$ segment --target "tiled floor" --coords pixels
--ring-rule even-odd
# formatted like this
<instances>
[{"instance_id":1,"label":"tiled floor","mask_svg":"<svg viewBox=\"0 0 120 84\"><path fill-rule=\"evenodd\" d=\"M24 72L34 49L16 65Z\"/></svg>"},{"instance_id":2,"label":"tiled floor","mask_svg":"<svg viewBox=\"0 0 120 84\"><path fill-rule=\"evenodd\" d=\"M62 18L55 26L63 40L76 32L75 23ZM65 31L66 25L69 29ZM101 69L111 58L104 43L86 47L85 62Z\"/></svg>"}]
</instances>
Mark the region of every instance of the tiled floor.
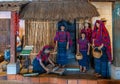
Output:
<instances>
[{"instance_id":1,"label":"tiled floor","mask_svg":"<svg viewBox=\"0 0 120 84\"><path fill-rule=\"evenodd\" d=\"M26 73L27 70L25 69L23 69L20 74L14 75L6 75L6 73L5 72L1 72L0 75L0 84L120 84L120 81L118 80L104 79L100 79L96 78L93 74L93 70L92 69L90 70L86 73L81 73L77 71L75 72L76 71L71 72L73 71L68 71L64 74L62 76L55 74L42 74L38 76L34 77L25 77L21 74ZM31 70L30 71L31 73Z\"/></svg>"},{"instance_id":2,"label":"tiled floor","mask_svg":"<svg viewBox=\"0 0 120 84\"><path fill-rule=\"evenodd\" d=\"M41 76L37 77L25 77L18 75L14 76L16 75L12 76L9 75L8 78L8 80L17 80L19 83L19 81L24 84L120 84L120 81L118 80L113 80L107 79L109 80L105 79L95 79L97 80L93 79L95 80L89 79L70 79L66 78L52 77L39 77Z\"/></svg>"},{"instance_id":3,"label":"tiled floor","mask_svg":"<svg viewBox=\"0 0 120 84\"><path fill-rule=\"evenodd\" d=\"M33 77L25 77L21 75L9 75L5 76L5 73L2 73L2 75L0 75L0 84L120 84L120 81L119 80L103 79L98 79L91 75L78 73L75 75L74 73L70 75L70 74L62 76L56 75L57 74L52 74L46 75L48 74L43 74L39 76Z\"/></svg>"}]
</instances>

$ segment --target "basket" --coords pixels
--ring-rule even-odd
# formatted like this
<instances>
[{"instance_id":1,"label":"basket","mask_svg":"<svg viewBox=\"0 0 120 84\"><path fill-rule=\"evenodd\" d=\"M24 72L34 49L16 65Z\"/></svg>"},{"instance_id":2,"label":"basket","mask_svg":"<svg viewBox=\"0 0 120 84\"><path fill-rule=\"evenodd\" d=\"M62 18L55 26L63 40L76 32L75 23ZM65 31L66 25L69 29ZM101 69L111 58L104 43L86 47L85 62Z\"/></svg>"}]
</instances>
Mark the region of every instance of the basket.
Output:
<instances>
[{"instance_id":1,"label":"basket","mask_svg":"<svg viewBox=\"0 0 120 84\"><path fill-rule=\"evenodd\" d=\"M103 50L94 50L97 48L93 48L92 53L94 58L101 58L102 54L103 54L102 51Z\"/></svg>"},{"instance_id":2,"label":"basket","mask_svg":"<svg viewBox=\"0 0 120 84\"><path fill-rule=\"evenodd\" d=\"M78 60L82 60L83 59L83 55L80 53L76 55L76 59Z\"/></svg>"}]
</instances>

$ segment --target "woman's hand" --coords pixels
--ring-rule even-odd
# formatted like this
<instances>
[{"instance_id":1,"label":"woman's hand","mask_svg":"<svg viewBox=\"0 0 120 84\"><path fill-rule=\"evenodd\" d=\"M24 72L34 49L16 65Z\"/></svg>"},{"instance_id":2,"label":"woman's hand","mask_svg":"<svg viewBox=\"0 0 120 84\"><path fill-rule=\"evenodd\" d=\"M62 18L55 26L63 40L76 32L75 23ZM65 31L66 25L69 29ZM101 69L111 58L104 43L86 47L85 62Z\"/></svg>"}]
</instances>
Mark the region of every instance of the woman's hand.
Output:
<instances>
[{"instance_id":1,"label":"woman's hand","mask_svg":"<svg viewBox=\"0 0 120 84\"><path fill-rule=\"evenodd\" d=\"M55 53L57 51L57 47L55 47L54 50Z\"/></svg>"},{"instance_id":2,"label":"woman's hand","mask_svg":"<svg viewBox=\"0 0 120 84\"><path fill-rule=\"evenodd\" d=\"M79 50L77 50L77 56L79 54Z\"/></svg>"},{"instance_id":3,"label":"woman's hand","mask_svg":"<svg viewBox=\"0 0 120 84\"><path fill-rule=\"evenodd\" d=\"M93 39L92 42L92 47L95 47L94 40L96 39Z\"/></svg>"},{"instance_id":4,"label":"woman's hand","mask_svg":"<svg viewBox=\"0 0 120 84\"><path fill-rule=\"evenodd\" d=\"M95 47L94 43L93 42L92 47Z\"/></svg>"},{"instance_id":5,"label":"woman's hand","mask_svg":"<svg viewBox=\"0 0 120 84\"><path fill-rule=\"evenodd\" d=\"M69 46L67 46L66 48L68 51L69 47Z\"/></svg>"},{"instance_id":6,"label":"woman's hand","mask_svg":"<svg viewBox=\"0 0 120 84\"><path fill-rule=\"evenodd\" d=\"M99 49L100 51L103 47L103 44L97 48Z\"/></svg>"},{"instance_id":7,"label":"woman's hand","mask_svg":"<svg viewBox=\"0 0 120 84\"><path fill-rule=\"evenodd\" d=\"M99 45L98 50L101 50L101 46L100 47Z\"/></svg>"},{"instance_id":8,"label":"woman's hand","mask_svg":"<svg viewBox=\"0 0 120 84\"><path fill-rule=\"evenodd\" d=\"M88 55L91 53L88 51L87 54Z\"/></svg>"},{"instance_id":9,"label":"woman's hand","mask_svg":"<svg viewBox=\"0 0 120 84\"><path fill-rule=\"evenodd\" d=\"M46 72L47 74L50 73L50 69L46 68Z\"/></svg>"}]
</instances>

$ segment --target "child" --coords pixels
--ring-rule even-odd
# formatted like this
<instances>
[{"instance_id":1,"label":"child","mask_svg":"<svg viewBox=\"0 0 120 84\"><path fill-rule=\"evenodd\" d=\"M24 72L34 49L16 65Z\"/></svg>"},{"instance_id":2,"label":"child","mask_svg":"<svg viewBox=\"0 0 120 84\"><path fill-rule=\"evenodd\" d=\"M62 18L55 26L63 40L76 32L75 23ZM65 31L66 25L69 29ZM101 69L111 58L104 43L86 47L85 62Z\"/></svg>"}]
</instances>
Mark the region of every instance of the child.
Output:
<instances>
[{"instance_id":1,"label":"child","mask_svg":"<svg viewBox=\"0 0 120 84\"><path fill-rule=\"evenodd\" d=\"M81 60L78 60L80 67L80 71L82 72L86 72L87 68L88 70L89 64L89 59L88 54L89 56L89 50L90 48L89 43L85 36L85 32L81 32L81 38L78 39L77 46L77 54L81 53L83 57Z\"/></svg>"}]
</instances>

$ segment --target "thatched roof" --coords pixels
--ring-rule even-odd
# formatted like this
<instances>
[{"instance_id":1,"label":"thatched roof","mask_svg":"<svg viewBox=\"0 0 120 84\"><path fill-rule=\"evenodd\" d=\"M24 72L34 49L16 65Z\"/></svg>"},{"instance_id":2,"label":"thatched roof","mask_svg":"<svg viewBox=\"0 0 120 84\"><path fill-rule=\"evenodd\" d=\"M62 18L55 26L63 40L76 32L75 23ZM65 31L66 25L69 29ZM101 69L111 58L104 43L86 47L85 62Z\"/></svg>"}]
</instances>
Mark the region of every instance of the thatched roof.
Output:
<instances>
[{"instance_id":1,"label":"thatched roof","mask_svg":"<svg viewBox=\"0 0 120 84\"><path fill-rule=\"evenodd\" d=\"M70 19L74 19L81 18L90 17L99 16L99 12L98 14L97 10L91 3L86 0L76 0L72 1L66 0L62 0L64 1L43 1L35 2L37 1L31 2L23 8L23 9L20 13L20 17L24 19L32 19L47 20L52 20L67 19L67 20Z\"/></svg>"},{"instance_id":2,"label":"thatched roof","mask_svg":"<svg viewBox=\"0 0 120 84\"><path fill-rule=\"evenodd\" d=\"M120 0L90 0L88 1L100 2L111 2L120 1Z\"/></svg>"},{"instance_id":3,"label":"thatched roof","mask_svg":"<svg viewBox=\"0 0 120 84\"><path fill-rule=\"evenodd\" d=\"M0 11L19 11L23 5L27 4L29 2L21 1L2 1L4 2L0 2Z\"/></svg>"}]
</instances>

